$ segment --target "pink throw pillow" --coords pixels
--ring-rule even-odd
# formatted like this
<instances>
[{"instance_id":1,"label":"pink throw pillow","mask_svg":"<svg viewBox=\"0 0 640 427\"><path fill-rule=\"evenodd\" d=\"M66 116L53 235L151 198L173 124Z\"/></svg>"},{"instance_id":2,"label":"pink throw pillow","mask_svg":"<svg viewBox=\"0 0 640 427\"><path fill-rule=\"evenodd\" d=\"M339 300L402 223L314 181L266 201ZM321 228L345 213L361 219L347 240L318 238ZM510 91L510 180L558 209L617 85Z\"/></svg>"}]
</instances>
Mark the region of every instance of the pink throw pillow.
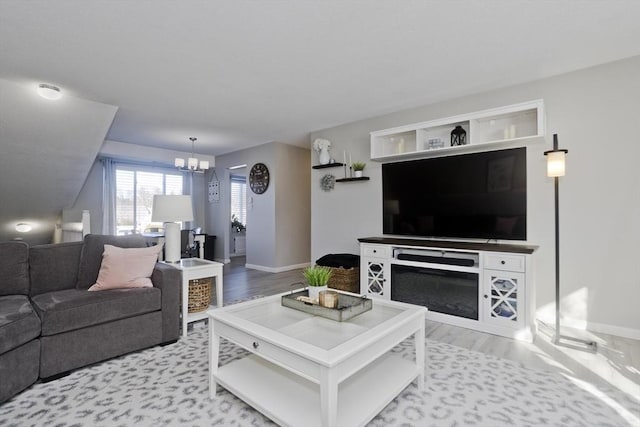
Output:
<instances>
[{"instance_id":1,"label":"pink throw pillow","mask_svg":"<svg viewBox=\"0 0 640 427\"><path fill-rule=\"evenodd\" d=\"M91 291L95 291L111 289L126 288L153 287L150 278L158 258L158 254L162 249L162 245L140 248L121 248L114 246L105 244L101 266L96 283L87 290Z\"/></svg>"}]
</instances>

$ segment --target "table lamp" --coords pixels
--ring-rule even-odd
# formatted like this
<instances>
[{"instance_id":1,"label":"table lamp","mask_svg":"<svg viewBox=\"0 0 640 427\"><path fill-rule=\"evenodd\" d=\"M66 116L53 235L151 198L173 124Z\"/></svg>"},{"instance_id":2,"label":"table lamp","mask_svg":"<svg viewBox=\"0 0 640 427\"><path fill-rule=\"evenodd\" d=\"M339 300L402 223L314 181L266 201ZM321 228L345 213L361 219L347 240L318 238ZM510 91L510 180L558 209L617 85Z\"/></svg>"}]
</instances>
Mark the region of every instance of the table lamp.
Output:
<instances>
[{"instance_id":1,"label":"table lamp","mask_svg":"<svg viewBox=\"0 0 640 427\"><path fill-rule=\"evenodd\" d=\"M165 252L165 261L174 263L180 261L181 255L181 240L180 225L176 222L189 221L193 221L193 213L191 196L187 195L154 195L153 203L152 216L151 220L154 222L164 222Z\"/></svg>"}]
</instances>

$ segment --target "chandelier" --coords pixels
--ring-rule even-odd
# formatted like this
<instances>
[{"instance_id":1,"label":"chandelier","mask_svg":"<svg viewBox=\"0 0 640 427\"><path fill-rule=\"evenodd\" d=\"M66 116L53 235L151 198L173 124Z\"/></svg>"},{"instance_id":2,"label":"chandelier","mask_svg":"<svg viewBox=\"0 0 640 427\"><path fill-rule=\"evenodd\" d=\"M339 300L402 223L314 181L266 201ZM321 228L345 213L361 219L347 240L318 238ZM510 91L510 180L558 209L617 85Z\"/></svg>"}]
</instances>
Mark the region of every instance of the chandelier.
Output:
<instances>
[{"instance_id":1,"label":"chandelier","mask_svg":"<svg viewBox=\"0 0 640 427\"><path fill-rule=\"evenodd\" d=\"M191 157L187 158L186 166L185 163L185 159L181 158L175 158L174 164L176 168L193 172L202 171L209 169L209 161L203 160L199 160L194 157L194 144L197 139L196 137L190 137L189 139L191 142Z\"/></svg>"}]
</instances>

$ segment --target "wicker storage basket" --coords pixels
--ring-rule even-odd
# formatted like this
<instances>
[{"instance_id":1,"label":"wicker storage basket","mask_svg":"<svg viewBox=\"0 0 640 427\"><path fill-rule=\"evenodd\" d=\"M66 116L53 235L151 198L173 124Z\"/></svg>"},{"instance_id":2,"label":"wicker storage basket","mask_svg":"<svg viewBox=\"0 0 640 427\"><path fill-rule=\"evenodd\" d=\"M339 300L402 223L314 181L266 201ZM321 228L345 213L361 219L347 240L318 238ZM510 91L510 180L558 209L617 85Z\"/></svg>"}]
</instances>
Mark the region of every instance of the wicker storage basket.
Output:
<instances>
[{"instance_id":1,"label":"wicker storage basket","mask_svg":"<svg viewBox=\"0 0 640 427\"><path fill-rule=\"evenodd\" d=\"M203 311L209 308L211 299L211 294L212 278L193 279L189 281L188 302L188 313L194 313Z\"/></svg>"},{"instance_id":2,"label":"wicker storage basket","mask_svg":"<svg viewBox=\"0 0 640 427\"><path fill-rule=\"evenodd\" d=\"M356 267L347 269L341 267L337 268L333 267L325 267L330 269L332 273L328 283L328 287L358 294L360 293L360 269Z\"/></svg>"}]
</instances>

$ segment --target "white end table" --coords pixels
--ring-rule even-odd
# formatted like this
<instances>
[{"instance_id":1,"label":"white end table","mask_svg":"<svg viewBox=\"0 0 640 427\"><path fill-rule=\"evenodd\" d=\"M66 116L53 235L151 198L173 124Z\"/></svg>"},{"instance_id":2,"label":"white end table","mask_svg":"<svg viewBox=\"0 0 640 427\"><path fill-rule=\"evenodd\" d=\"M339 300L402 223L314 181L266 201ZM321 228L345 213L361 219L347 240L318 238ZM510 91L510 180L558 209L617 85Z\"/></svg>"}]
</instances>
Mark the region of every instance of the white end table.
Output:
<instances>
[{"instance_id":1,"label":"white end table","mask_svg":"<svg viewBox=\"0 0 640 427\"><path fill-rule=\"evenodd\" d=\"M205 319L207 318L207 310L195 313L188 313L188 307L189 281L192 280L212 277L215 281L216 289L216 297L217 307L223 307L223 264L221 263L198 258L184 258L176 263L166 263L182 271L182 278L182 336L186 336L189 323Z\"/></svg>"}]
</instances>

